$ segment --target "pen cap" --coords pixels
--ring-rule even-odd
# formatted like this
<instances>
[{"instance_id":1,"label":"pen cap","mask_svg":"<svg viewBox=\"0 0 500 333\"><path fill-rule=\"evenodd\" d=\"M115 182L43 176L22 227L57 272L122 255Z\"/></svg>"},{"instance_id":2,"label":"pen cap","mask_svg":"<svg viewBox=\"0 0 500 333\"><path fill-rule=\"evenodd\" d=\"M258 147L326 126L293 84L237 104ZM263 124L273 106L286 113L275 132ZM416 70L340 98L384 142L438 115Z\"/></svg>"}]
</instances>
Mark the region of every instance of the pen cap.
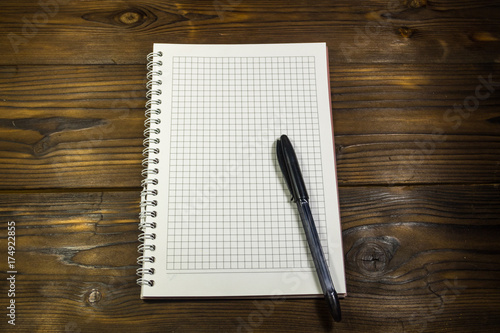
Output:
<instances>
[{"instance_id":1,"label":"pen cap","mask_svg":"<svg viewBox=\"0 0 500 333\"><path fill-rule=\"evenodd\" d=\"M290 178L290 184L293 196L295 200L307 200L309 199L305 184L302 175L296 154L291 143L289 139L286 135L281 135L280 140L282 145L283 153L288 171L288 175Z\"/></svg>"}]
</instances>

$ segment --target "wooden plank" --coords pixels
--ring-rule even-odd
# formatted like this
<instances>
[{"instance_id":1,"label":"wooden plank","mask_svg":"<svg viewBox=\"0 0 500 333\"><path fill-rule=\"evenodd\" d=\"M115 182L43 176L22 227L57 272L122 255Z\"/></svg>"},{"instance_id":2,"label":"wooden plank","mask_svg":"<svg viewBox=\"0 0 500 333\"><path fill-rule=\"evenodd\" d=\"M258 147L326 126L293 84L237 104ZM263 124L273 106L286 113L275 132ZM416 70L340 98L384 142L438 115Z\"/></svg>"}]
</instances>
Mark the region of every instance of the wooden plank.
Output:
<instances>
[{"instance_id":1,"label":"wooden plank","mask_svg":"<svg viewBox=\"0 0 500 333\"><path fill-rule=\"evenodd\" d=\"M2 179L6 188L109 187L117 186L122 187L139 186L141 169L145 95L145 82L146 72L143 66L104 67L94 66L80 67L66 66L60 67L40 66L19 68L9 67L2 68L1 86L4 93L1 101L0 140Z\"/></svg>"},{"instance_id":2,"label":"wooden plank","mask_svg":"<svg viewBox=\"0 0 500 333\"><path fill-rule=\"evenodd\" d=\"M322 300L229 300L143 301L139 300L139 287L135 285L137 218L139 210L139 192L61 192L0 192L0 227L6 230L8 220L16 223L16 288L17 329L23 331L66 331L73 332L113 330L132 331L192 331L202 327L206 332L233 331L253 331L294 332L332 330L344 332L437 330L471 331L480 326L483 332L494 332L500 323L498 310L500 303L499 273L500 199L499 187L495 185L451 186L380 187L373 186L341 188L340 193L348 287L348 296L342 303L344 318L342 322L333 324ZM0 238L0 257L7 258L7 237ZM7 289L3 283L0 298L2 305L8 302ZM4 319L0 328L8 327ZM5 269L1 275L6 279Z\"/></svg>"},{"instance_id":3,"label":"wooden plank","mask_svg":"<svg viewBox=\"0 0 500 333\"><path fill-rule=\"evenodd\" d=\"M335 66L331 68L332 103L337 155L337 164L339 185L382 183L388 184L437 183L498 183L500 118L498 107L499 101L500 78L497 65L477 68L467 66L449 65L434 66L402 65L392 65L367 67L363 65Z\"/></svg>"},{"instance_id":4,"label":"wooden plank","mask_svg":"<svg viewBox=\"0 0 500 333\"><path fill-rule=\"evenodd\" d=\"M352 62L375 63L498 63L498 52L500 48L499 1L482 1L466 0L458 3L446 1L429 2L425 1L376 0L353 3L347 0L338 1L292 2L280 0L272 1L249 1L234 0L161 2L148 0L131 2L106 0L97 2L62 0L25 1L21 3L11 0L3 2L0 30L4 47L0 48L0 64L116 64L145 63L145 56L152 48L153 42L190 43L252 43L324 41L329 45L332 59L340 63Z\"/></svg>"},{"instance_id":5,"label":"wooden plank","mask_svg":"<svg viewBox=\"0 0 500 333\"><path fill-rule=\"evenodd\" d=\"M439 69L431 65L395 66L391 65L355 66L335 66L331 68L333 117L336 142L339 185L362 184L477 183L498 183L500 164L500 130L499 125L500 69L497 65L487 68L463 65L441 65ZM0 188L8 189L124 187L138 187L140 183L145 95L145 68L141 65L119 66L42 66L0 67L0 87L2 91L0 102Z\"/></svg>"}]
</instances>

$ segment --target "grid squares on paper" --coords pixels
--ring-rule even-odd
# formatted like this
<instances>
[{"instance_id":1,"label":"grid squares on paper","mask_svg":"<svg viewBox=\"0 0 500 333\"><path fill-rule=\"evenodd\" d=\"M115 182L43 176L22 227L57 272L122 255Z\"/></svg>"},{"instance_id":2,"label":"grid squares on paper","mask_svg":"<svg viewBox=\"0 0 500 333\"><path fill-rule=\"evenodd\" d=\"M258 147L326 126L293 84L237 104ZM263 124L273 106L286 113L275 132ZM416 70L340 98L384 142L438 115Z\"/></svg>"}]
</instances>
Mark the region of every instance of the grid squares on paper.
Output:
<instances>
[{"instance_id":1,"label":"grid squares on paper","mask_svg":"<svg viewBox=\"0 0 500 333\"><path fill-rule=\"evenodd\" d=\"M236 270L311 269L313 265L297 210L289 201L290 197L280 173L275 156L275 141L282 134L287 134L294 144L311 197L311 205L322 244L326 244L326 222L320 144L318 106L316 91L315 58L306 57L173 57L172 76L170 163L167 228L167 270L188 271ZM324 246L326 257L328 252Z\"/></svg>"}]
</instances>

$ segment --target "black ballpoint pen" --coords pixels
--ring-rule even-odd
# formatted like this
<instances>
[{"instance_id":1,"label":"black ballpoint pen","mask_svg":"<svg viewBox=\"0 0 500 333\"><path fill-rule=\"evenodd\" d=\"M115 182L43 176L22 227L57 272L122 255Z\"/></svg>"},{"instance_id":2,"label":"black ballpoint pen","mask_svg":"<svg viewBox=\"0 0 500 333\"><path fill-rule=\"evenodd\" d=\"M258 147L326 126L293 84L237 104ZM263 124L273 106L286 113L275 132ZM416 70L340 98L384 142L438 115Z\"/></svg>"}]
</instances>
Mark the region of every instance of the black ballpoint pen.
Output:
<instances>
[{"instance_id":1,"label":"black ballpoint pen","mask_svg":"<svg viewBox=\"0 0 500 333\"><path fill-rule=\"evenodd\" d=\"M289 189L292 194L292 199L297 205L311 253L322 290L329 307L330 312L335 321L341 321L341 313L339 300L325 258L309 204L309 198L296 155L292 145L290 141L286 135L282 135L277 142L276 151L279 165Z\"/></svg>"}]
</instances>

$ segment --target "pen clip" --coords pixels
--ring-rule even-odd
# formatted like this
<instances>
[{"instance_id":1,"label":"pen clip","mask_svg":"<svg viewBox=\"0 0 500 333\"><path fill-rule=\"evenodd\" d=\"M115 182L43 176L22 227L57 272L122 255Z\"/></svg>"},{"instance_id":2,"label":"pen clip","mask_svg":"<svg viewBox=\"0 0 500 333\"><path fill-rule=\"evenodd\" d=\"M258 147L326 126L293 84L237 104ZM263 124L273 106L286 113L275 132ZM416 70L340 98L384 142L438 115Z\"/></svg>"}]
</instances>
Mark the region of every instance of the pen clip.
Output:
<instances>
[{"instance_id":1,"label":"pen clip","mask_svg":"<svg viewBox=\"0 0 500 333\"><path fill-rule=\"evenodd\" d=\"M291 183L291 181L287 166L286 167L286 162L284 154L283 147L282 143L280 139L278 139L276 144L276 148L277 158L280 168L289 190L292 196L290 201L295 201L294 194Z\"/></svg>"},{"instance_id":2,"label":"pen clip","mask_svg":"<svg viewBox=\"0 0 500 333\"><path fill-rule=\"evenodd\" d=\"M304 180L300 168L298 160L293 147L289 139L286 135L282 135L277 142L277 155L279 164L289 189L292 194L292 201L296 202L304 200L307 201L309 198Z\"/></svg>"}]
</instances>

